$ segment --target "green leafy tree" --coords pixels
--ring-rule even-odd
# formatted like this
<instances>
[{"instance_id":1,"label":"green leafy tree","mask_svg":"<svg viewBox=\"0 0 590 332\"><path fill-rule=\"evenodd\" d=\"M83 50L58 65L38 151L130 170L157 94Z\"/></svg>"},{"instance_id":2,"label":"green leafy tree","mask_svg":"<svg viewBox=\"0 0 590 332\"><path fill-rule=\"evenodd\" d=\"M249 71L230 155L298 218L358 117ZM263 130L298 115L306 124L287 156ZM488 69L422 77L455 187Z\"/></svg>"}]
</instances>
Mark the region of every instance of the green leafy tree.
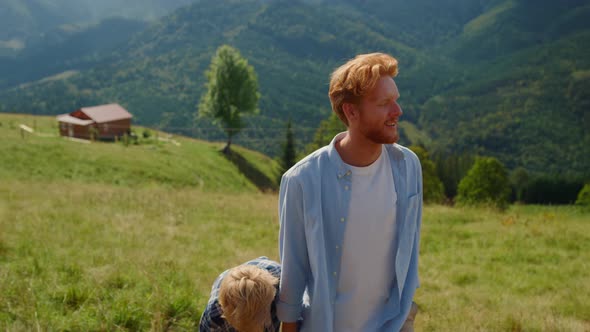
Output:
<instances>
[{"instance_id":1,"label":"green leafy tree","mask_svg":"<svg viewBox=\"0 0 590 332\"><path fill-rule=\"evenodd\" d=\"M510 195L510 184L506 170L503 164L495 158L491 157L480 157L476 159L475 163L464 178L459 182L458 191L457 202L461 204L474 205L488 205L503 209L507 207Z\"/></svg>"},{"instance_id":2,"label":"green leafy tree","mask_svg":"<svg viewBox=\"0 0 590 332\"><path fill-rule=\"evenodd\" d=\"M514 189L516 198L517 201L522 202L524 198L524 191L529 183L529 175L527 171L523 167L519 167L512 171L510 176L510 180L511 184Z\"/></svg>"},{"instance_id":3,"label":"green leafy tree","mask_svg":"<svg viewBox=\"0 0 590 332\"><path fill-rule=\"evenodd\" d=\"M436 173L436 165L429 157L429 155L426 149L420 146L410 146L410 148L418 157L422 166L423 182L423 194L425 202L434 203L439 203L443 202L445 197L443 184Z\"/></svg>"},{"instance_id":4,"label":"green leafy tree","mask_svg":"<svg viewBox=\"0 0 590 332\"><path fill-rule=\"evenodd\" d=\"M347 128L336 114L337 113L332 112L329 118L321 121L319 126L315 132L313 140L306 148L307 153L311 153L317 149L329 144L333 137L339 133L347 130Z\"/></svg>"},{"instance_id":5,"label":"green leafy tree","mask_svg":"<svg viewBox=\"0 0 590 332\"><path fill-rule=\"evenodd\" d=\"M590 183L588 184L587 184L581 189L579 193L576 201L576 205L582 206L588 208L590 208Z\"/></svg>"},{"instance_id":6,"label":"green leafy tree","mask_svg":"<svg viewBox=\"0 0 590 332\"><path fill-rule=\"evenodd\" d=\"M283 151L282 166L284 170L287 170L293 166L297 161L296 151L295 146L295 142L291 119L287 122L286 135L286 141L284 145Z\"/></svg>"},{"instance_id":7,"label":"green leafy tree","mask_svg":"<svg viewBox=\"0 0 590 332\"><path fill-rule=\"evenodd\" d=\"M241 55L237 49L227 45L221 45L212 59L210 67L206 74L208 80L207 90L201 98L198 110L200 116L212 117L217 124L222 126L228 137L227 144L224 149L224 153L229 153L232 139L243 127L242 114L253 114L259 112L257 108L259 97L257 77L253 67Z\"/></svg>"}]
</instances>

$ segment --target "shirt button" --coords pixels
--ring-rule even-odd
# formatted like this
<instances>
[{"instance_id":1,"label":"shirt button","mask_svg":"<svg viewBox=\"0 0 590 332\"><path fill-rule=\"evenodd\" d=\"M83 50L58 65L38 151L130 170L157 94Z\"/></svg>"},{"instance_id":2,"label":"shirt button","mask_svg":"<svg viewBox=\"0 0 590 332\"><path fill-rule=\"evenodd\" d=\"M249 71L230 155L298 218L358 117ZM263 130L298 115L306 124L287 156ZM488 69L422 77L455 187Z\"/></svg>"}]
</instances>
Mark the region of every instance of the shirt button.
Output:
<instances>
[{"instance_id":1,"label":"shirt button","mask_svg":"<svg viewBox=\"0 0 590 332\"><path fill-rule=\"evenodd\" d=\"M345 186L345 190L349 190L349 186L347 186L349 185Z\"/></svg>"},{"instance_id":2,"label":"shirt button","mask_svg":"<svg viewBox=\"0 0 590 332\"><path fill-rule=\"evenodd\" d=\"M333 275L336 276L337 274L337 272L333 272Z\"/></svg>"},{"instance_id":3,"label":"shirt button","mask_svg":"<svg viewBox=\"0 0 590 332\"><path fill-rule=\"evenodd\" d=\"M337 250L340 248L337 244L335 247L336 251Z\"/></svg>"},{"instance_id":4,"label":"shirt button","mask_svg":"<svg viewBox=\"0 0 590 332\"><path fill-rule=\"evenodd\" d=\"M340 221L342 224L345 220L345 218L341 218Z\"/></svg>"}]
</instances>

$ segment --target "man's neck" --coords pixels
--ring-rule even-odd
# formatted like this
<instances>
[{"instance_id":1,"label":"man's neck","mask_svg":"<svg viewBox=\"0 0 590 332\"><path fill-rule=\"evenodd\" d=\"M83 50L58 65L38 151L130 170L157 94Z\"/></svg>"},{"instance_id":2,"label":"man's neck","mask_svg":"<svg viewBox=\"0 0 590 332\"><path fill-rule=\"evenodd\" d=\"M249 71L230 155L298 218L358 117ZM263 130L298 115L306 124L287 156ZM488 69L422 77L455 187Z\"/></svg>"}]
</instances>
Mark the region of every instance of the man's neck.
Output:
<instances>
[{"instance_id":1,"label":"man's neck","mask_svg":"<svg viewBox=\"0 0 590 332\"><path fill-rule=\"evenodd\" d=\"M363 137L358 137L349 131L348 131L342 139L336 142L335 146L341 158L346 164L357 167L362 167L369 166L379 158L382 150L382 144L379 144L369 141Z\"/></svg>"}]
</instances>

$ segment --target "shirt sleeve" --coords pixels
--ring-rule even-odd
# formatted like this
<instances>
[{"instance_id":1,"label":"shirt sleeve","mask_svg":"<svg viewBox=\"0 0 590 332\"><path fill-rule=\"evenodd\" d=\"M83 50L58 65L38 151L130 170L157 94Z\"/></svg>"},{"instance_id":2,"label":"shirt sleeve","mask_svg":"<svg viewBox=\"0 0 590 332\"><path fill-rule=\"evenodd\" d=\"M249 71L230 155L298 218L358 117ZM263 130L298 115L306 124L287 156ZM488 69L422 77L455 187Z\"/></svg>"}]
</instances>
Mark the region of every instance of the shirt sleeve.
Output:
<instances>
[{"instance_id":1,"label":"shirt sleeve","mask_svg":"<svg viewBox=\"0 0 590 332\"><path fill-rule=\"evenodd\" d=\"M419 193L419 203L417 207L418 211L417 210L416 230L411 258L413 267L415 265L416 272L415 270L417 282L416 287L417 289L420 285L418 270L418 265L420 245L421 231L422 216L423 200L423 177L421 164L419 158L414 154L415 166L415 170L417 185Z\"/></svg>"},{"instance_id":2,"label":"shirt sleeve","mask_svg":"<svg viewBox=\"0 0 590 332\"><path fill-rule=\"evenodd\" d=\"M277 315L280 320L284 322L296 322L301 316L303 293L304 293L310 271L305 233L303 192L300 183L292 176L284 175L281 182L279 197L279 217L280 221L279 244L279 250L282 266L279 291L279 297L277 303Z\"/></svg>"},{"instance_id":3,"label":"shirt sleeve","mask_svg":"<svg viewBox=\"0 0 590 332\"><path fill-rule=\"evenodd\" d=\"M226 320L221 317L221 313L218 309L218 304L216 303L212 306L208 306L201 318L199 326L199 332L236 332L229 324Z\"/></svg>"},{"instance_id":4,"label":"shirt sleeve","mask_svg":"<svg viewBox=\"0 0 590 332\"><path fill-rule=\"evenodd\" d=\"M420 255L420 236L422 224L422 207L424 204L424 190L422 182L422 166L418 157L412 150L408 150L409 153L407 158L411 161L408 165L408 169L412 169L411 173L407 173L412 175L413 183L415 183L418 200L418 204L416 204L416 219L411 222L416 222L416 232L414 232L414 236L412 250L410 258L410 265L411 270L407 272L414 274L415 275L416 281L416 288L420 287L420 278L418 274L418 259ZM408 183L410 183L410 179L408 177Z\"/></svg>"}]
</instances>

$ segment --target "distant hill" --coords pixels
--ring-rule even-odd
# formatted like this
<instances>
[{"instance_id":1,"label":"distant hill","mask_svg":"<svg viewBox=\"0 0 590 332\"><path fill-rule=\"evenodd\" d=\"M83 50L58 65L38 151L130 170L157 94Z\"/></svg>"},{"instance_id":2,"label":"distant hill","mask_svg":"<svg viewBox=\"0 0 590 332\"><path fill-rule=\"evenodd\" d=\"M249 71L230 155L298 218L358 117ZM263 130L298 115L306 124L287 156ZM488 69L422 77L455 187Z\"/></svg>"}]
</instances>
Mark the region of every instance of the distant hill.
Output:
<instances>
[{"instance_id":1,"label":"distant hill","mask_svg":"<svg viewBox=\"0 0 590 332\"><path fill-rule=\"evenodd\" d=\"M110 143L81 141L71 141L58 136L57 122L54 117L10 114L0 113L0 179L22 179L33 180L39 183L61 181L65 180L80 183L100 183L130 186L147 186L154 184L175 187L196 187L205 191L230 192L246 192L275 190L278 186L279 167L275 161L259 153L234 145L232 158L228 158L220 151L224 143L211 143L151 130L139 127L132 127L139 137L136 145L132 139L127 145L123 141ZM19 127L23 124L34 129L34 133L23 132Z\"/></svg>"},{"instance_id":2,"label":"distant hill","mask_svg":"<svg viewBox=\"0 0 590 332\"><path fill-rule=\"evenodd\" d=\"M98 65L123 44L134 34L146 28L147 22L120 18L110 18L93 25L82 27L71 27L71 31L55 31L53 36L48 34L45 38L21 52L18 57L0 57L0 88L35 81L74 68L78 70L88 69Z\"/></svg>"},{"instance_id":3,"label":"distant hill","mask_svg":"<svg viewBox=\"0 0 590 332\"><path fill-rule=\"evenodd\" d=\"M585 54L589 54L590 6L581 0L551 1L513 0L475 1L463 0L418 0L411 2L399 0L333 1L256 1L204 0L177 11L134 35L120 48L94 59L96 64L72 65L68 74L0 91L0 111L39 114L58 114L83 105L118 102L136 114L138 123L205 138L221 138L222 133L205 120L194 121L197 103L203 91L204 73L216 48L224 42L236 46L257 70L262 95L260 116L249 120L247 132L241 135L243 144L272 155L278 154L286 120L290 117L294 120L300 144L312 140L314 129L330 112L327 91L329 73L346 59L363 52L382 51L395 55L400 60L400 74L397 81L401 91L405 119L422 131L418 136L429 137L427 148L444 154L466 151L499 157L510 168L521 166L537 173L568 172L587 175L590 168L588 102L590 65Z\"/></svg>"},{"instance_id":4,"label":"distant hill","mask_svg":"<svg viewBox=\"0 0 590 332\"><path fill-rule=\"evenodd\" d=\"M40 43L46 43L58 35L63 34L67 35L70 29L76 29L94 24L104 19L116 17L137 20L150 20L160 17L181 6L189 4L193 0L128 0L124 1L110 0L93 1L89 0L0 0L0 55L15 55L33 45Z\"/></svg>"},{"instance_id":5,"label":"distant hill","mask_svg":"<svg viewBox=\"0 0 590 332\"><path fill-rule=\"evenodd\" d=\"M450 59L463 64L449 77L453 84L440 91L423 104L419 126L430 134L436 149L474 152L498 157L510 168L521 166L540 173L559 174L585 174L590 179L590 58L584 55L590 54L590 5L587 1L573 0L556 2L523 0L519 1L504 1L467 23L462 32L445 51Z\"/></svg>"}]
</instances>

